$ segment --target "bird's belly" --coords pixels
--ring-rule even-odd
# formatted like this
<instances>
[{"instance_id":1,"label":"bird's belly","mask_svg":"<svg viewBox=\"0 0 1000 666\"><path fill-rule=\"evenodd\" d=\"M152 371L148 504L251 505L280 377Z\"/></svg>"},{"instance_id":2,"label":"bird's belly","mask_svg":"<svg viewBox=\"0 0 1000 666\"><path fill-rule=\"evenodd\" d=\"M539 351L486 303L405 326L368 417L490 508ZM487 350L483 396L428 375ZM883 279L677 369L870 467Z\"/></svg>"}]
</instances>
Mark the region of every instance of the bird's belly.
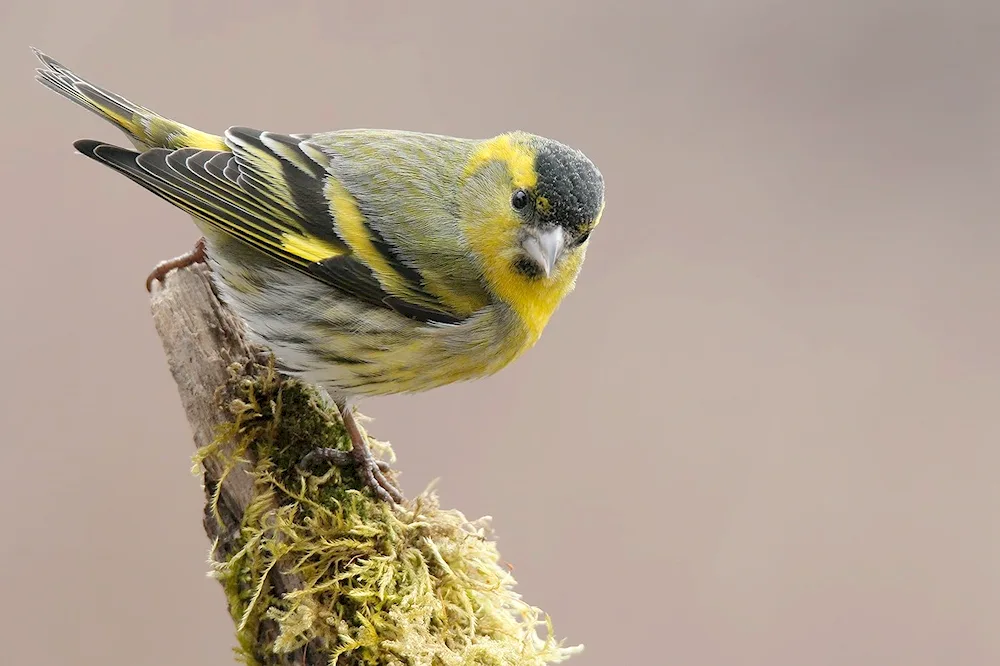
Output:
<instances>
[{"instance_id":1,"label":"bird's belly","mask_svg":"<svg viewBox=\"0 0 1000 666\"><path fill-rule=\"evenodd\" d=\"M390 329L357 328L332 326L319 322L309 327L306 336L285 330L285 334L261 336L263 341L273 350L281 368L308 382L323 386L332 396L359 397L424 391L451 383L475 379L497 372L520 354L523 344L515 336L489 335L480 327L434 327L407 320ZM251 317L248 322L252 329L275 331L282 327L281 323ZM384 313L368 311L367 315L377 319L384 317ZM403 318L393 313L392 318Z\"/></svg>"},{"instance_id":2,"label":"bird's belly","mask_svg":"<svg viewBox=\"0 0 1000 666\"><path fill-rule=\"evenodd\" d=\"M451 383L479 378L497 372L530 346L529 335L517 321L490 307L459 324L447 326L428 325L405 317L387 308L374 306L340 294L333 289L295 271L265 269L255 263L252 275L242 267L237 274L234 266L213 262L217 285L225 301L245 321L255 341L273 351L282 370L325 388L333 397L359 397L423 391Z\"/></svg>"}]
</instances>

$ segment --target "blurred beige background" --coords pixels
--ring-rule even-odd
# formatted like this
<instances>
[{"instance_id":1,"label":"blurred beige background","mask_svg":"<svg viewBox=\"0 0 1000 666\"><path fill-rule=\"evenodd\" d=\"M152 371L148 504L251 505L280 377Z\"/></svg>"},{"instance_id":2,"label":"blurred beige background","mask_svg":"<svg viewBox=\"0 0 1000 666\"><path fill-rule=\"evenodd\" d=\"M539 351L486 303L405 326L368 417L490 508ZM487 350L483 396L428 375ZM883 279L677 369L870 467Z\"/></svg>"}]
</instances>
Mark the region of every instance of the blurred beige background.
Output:
<instances>
[{"instance_id":1,"label":"blurred beige background","mask_svg":"<svg viewBox=\"0 0 1000 666\"><path fill-rule=\"evenodd\" d=\"M0 471L0 572L2 661L9 664L208 665L231 663L232 628L216 583L207 579L199 481L189 474L190 435L151 322L142 279L155 262L190 248L197 234L184 215L118 176L73 154L71 141L83 137L122 140L112 128L33 83L31 43L95 81L176 119L216 132L236 123L291 133L371 125L484 137L514 127L548 135L586 150L607 176L608 208L579 284L535 350L495 378L420 395L368 402L373 434L394 441L410 494L439 476L442 499L474 516L490 514L526 598L552 614L558 634L588 647L572 664L988 666L1000 663L1000 189L1000 7L995 0L609 2L412 3L48 1L7 0L0 8L0 87L3 91L4 242L0 245L3 461Z\"/></svg>"}]
</instances>

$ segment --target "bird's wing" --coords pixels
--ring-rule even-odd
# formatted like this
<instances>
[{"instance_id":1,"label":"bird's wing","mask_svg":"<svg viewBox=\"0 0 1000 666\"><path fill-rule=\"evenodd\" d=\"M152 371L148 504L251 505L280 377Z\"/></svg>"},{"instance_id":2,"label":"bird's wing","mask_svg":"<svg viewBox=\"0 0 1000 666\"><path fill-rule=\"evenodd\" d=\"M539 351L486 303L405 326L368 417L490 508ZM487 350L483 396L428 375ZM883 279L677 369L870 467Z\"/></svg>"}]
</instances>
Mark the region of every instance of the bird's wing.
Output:
<instances>
[{"instance_id":1,"label":"bird's wing","mask_svg":"<svg viewBox=\"0 0 1000 666\"><path fill-rule=\"evenodd\" d=\"M365 219L355 200L329 171L329 157L303 135L285 135L234 127L224 137L231 152L192 148L172 149L156 148L141 153L97 141L81 140L74 145L80 152L107 165L195 217L278 260L364 302L391 309L416 321L453 324L463 319L425 289L419 272L396 257L388 243Z\"/></svg>"}]
</instances>

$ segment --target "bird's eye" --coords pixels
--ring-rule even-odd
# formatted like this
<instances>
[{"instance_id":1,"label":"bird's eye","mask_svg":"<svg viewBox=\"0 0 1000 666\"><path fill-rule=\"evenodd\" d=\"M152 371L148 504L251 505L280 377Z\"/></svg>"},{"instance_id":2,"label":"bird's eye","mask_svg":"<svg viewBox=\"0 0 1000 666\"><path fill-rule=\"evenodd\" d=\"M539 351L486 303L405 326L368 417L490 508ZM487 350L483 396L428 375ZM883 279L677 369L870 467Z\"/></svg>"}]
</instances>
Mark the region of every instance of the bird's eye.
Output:
<instances>
[{"instance_id":1,"label":"bird's eye","mask_svg":"<svg viewBox=\"0 0 1000 666\"><path fill-rule=\"evenodd\" d=\"M576 245L581 245L587 241L590 235L591 231L592 230L588 230L584 232L579 236L578 236L575 242Z\"/></svg>"},{"instance_id":2,"label":"bird's eye","mask_svg":"<svg viewBox=\"0 0 1000 666\"><path fill-rule=\"evenodd\" d=\"M522 210L529 204L529 197L526 191L522 189L518 189L512 194L511 203L512 207L517 210Z\"/></svg>"}]
</instances>

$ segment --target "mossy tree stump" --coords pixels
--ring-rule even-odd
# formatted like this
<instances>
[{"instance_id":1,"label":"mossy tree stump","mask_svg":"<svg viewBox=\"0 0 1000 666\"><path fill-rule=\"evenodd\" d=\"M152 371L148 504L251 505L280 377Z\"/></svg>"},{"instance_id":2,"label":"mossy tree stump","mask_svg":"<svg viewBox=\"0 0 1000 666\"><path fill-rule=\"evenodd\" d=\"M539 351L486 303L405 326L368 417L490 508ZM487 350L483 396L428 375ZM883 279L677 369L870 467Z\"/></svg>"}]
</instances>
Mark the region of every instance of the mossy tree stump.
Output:
<instances>
[{"instance_id":1,"label":"mossy tree stump","mask_svg":"<svg viewBox=\"0 0 1000 666\"><path fill-rule=\"evenodd\" d=\"M152 292L152 314L197 445L197 469L203 473L206 496L204 527L210 539L214 576L221 582L236 626L238 656L250 664L466 666L537 665L560 662L581 648L566 648L554 639L547 615L522 601L489 536L488 519L469 521L458 511L441 509L429 490L396 509L374 499L349 470L332 469L321 477L300 472L295 463L315 446L350 447L338 413L314 388L279 375L265 352L248 344L242 325L215 296L207 266L197 265L171 272ZM376 451L392 456L388 445L376 445Z\"/></svg>"}]
</instances>

